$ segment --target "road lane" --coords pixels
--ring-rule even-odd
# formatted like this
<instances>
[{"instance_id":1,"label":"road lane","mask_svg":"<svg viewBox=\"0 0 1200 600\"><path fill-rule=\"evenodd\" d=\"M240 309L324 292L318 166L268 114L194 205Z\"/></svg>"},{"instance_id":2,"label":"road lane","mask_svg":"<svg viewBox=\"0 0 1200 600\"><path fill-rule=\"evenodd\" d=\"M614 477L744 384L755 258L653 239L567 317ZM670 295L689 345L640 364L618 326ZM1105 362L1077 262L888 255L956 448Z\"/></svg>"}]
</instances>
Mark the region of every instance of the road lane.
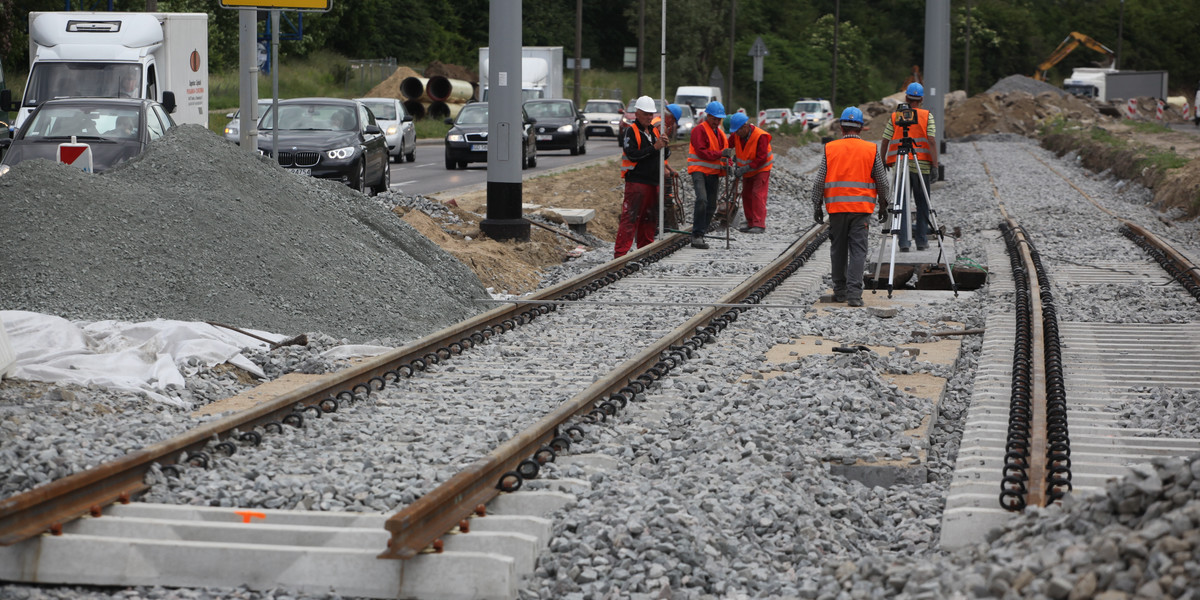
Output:
<instances>
[{"instance_id":1,"label":"road lane","mask_svg":"<svg viewBox=\"0 0 1200 600\"><path fill-rule=\"evenodd\" d=\"M446 170L444 158L444 141L439 140L419 140L415 153L415 162L391 163L391 191L407 195L422 195L429 196L446 190L473 187L486 189L487 171L486 163L472 163L465 169ZM546 174L550 171L600 159L617 158L621 152L614 138L594 137L588 140L586 154L573 156L566 150L540 151L537 156L537 167L522 171L523 179Z\"/></svg>"}]
</instances>

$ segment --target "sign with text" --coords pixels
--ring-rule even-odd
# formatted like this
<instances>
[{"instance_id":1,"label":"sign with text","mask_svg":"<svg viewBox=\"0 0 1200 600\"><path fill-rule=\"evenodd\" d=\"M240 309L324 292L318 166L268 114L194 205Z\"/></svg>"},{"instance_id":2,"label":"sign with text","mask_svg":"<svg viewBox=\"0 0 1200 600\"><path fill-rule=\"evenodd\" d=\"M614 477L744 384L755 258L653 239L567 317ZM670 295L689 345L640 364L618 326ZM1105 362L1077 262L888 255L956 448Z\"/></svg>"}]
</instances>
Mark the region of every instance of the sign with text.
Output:
<instances>
[{"instance_id":1,"label":"sign with text","mask_svg":"<svg viewBox=\"0 0 1200 600\"><path fill-rule=\"evenodd\" d=\"M287 10L314 11L327 11L331 9L332 0L220 0L220 7L225 8L282 9Z\"/></svg>"}]
</instances>

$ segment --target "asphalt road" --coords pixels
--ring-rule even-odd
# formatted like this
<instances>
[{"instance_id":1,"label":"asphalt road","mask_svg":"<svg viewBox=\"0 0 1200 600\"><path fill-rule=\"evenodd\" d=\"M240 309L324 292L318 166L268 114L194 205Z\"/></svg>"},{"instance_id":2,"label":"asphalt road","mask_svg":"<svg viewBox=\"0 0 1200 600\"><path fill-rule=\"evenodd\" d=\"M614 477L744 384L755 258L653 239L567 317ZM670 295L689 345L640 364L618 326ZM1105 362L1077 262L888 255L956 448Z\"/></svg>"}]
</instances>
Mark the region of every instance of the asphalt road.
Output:
<instances>
[{"instance_id":1,"label":"asphalt road","mask_svg":"<svg viewBox=\"0 0 1200 600\"><path fill-rule=\"evenodd\" d=\"M419 140L415 155L415 162L391 163L391 191L408 195L422 195L429 196L449 190L461 192L471 189L486 189L487 177L487 163L471 163L467 169L446 170L444 158L444 141L439 140ZM619 156L620 152L615 137L593 137L588 139L585 155L572 156L568 150L540 151L537 156L537 167L521 171L524 179L598 160L605 160Z\"/></svg>"}]
</instances>

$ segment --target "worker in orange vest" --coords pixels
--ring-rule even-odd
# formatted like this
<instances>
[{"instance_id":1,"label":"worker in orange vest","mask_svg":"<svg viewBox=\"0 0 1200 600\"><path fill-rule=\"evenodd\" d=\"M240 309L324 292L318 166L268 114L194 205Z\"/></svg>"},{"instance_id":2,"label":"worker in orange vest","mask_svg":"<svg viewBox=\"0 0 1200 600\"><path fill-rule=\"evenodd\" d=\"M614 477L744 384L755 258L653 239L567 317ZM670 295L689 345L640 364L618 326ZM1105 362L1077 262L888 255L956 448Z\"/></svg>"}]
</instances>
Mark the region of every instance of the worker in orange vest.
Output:
<instances>
[{"instance_id":1,"label":"worker in orange vest","mask_svg":"<svg viewBox=\"0 0 1200 600\"><path fill-rule=\"evenodd\" d=\"M771 143L771 135L761 128L749 123L749 117L744 113L735 113L730 120L729 146L734 147L736 164L734 175L742 178L742 204L746 224L738 230L745 233L758 234L765 232L765 224L769 178L774 158Z\"/></svg>"},{"instance_id":2,"label":"worker in orange vest","mask_svg":"<svg viewBox=\"0 0 1200 600\"><path fill-rule=\"evenodd\" d=\"M635 240L639 248L654 242L657 226L657 212L658 184L663 163L660 159L660 150L667 147L667 140L659 136L659 132L652 124L656 111L654 101L648 96L641 96L635 102L635 121L630 127L626 128L621 141L623 152L620 170L621 176L625 181L624 197L614 247L614 257L618 258L627 254ZM669 147L665 152L669 157Z\"/></svg>"},{"instance_id":3,"label":"worker in orange vest","mask_svg":"<svg viewBox=\"0 0 1200 600\"><path fill-rule=\"evenodd\" d=\"M887 174L877 146L859 136L863 123L862 111L854 106L843 110L840 120L843 138L825 143L822 161L816 176L812 194L815 222L822 223L824 219L823 209L829 213L830 248L834 301L845 302L852 307L863 306L862 295L871 214L877 211L880 223L886 221L891 200L891 192L887 179Z\"/></svg>"},{"instance_id":4,"label":"worker in orange vest","mask_svg":"<svg viewBox=\"0 0 1200 600\"><path fill-rule=\"evenodd\" d=\"M911 197L914 201L917 212L915 221L912 226L912 239L917 243L917 250L928 249L927 230L929 215L929 203L925 192L936 179L938 168L938 154L936 142L936 123L930 111L920 108L923 98L923 85L913 82L906 89L906 101L915 110L918 124L908 127L908 137L912 138L916 159L909 161ZM884 129L880 144L886 153L885 164L889 167L894 167L897 161L901 140L904 136L903 128L895 125L897 113L893 112ZM901 220L899 246L902 252L910 252L909 221L909 207L905 207Z\"/></svg>"},{"instance_id":5,"label":"worker in orange vest","mask_svg":"<svg viewBox=\"0 0 1200 600\"><path fill-rule=\"evenodd\" d=\"M725 175L729 160L734 157L735 150L728 146L728 141L721 127L722 121L725 117L725 109L719 101L712 101L706 106L704 120L692 129L690 136L689 151L687 160L688 168L695 190L695 201L691 245L696 248L707 249L708 245L704 240L704 235L707 231L715 212L719 194L720 178Z\"/></svg>"}]
</instances>

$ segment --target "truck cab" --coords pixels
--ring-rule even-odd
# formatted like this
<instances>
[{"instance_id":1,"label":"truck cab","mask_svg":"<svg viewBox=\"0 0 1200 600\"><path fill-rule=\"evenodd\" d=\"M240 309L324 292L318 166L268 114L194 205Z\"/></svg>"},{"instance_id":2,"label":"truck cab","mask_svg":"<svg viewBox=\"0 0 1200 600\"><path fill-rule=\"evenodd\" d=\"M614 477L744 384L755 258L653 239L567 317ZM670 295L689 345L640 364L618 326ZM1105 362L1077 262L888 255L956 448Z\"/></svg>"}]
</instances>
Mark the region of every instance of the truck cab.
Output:
<instances>
[{"instance_id":1,"label":"truck cab","mask_svg":"<svg viewBox=\"0 0 1200 600\"><path fill-rule=\"evenodd\" d=\"M1071 76L1065 79L1062 86L1064 91L1080 97L1095 99L1102 102L1107 100L1106 87L1106 76L1117 71L1113 68L1075 68L1072 72Z\"/></svg>"},{"instance_id":2,"label":"truck cab","mask_svg":"<svg viewBox=\"0 0 1200 600\"><path fill-rule=\"evenodd\" d=\"M175 115L177 122L207 125L207 14L178 13L34 12L30 14L30 72L16 120L18 126L43 101L56 98L77 97L130 97L157 100L172 114L180 108L187 109Z\"/></svg>"}]
</instances>

